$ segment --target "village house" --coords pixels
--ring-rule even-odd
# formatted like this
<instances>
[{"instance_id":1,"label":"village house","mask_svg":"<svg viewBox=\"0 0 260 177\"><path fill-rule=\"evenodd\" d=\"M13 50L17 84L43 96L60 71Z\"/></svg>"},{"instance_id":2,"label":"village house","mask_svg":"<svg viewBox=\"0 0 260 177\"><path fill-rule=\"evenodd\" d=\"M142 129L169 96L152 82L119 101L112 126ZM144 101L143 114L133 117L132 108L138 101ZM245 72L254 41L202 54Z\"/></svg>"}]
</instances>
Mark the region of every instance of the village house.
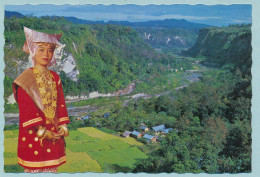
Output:
<instances>
[{"instance_id":1,"label":"village house","mask_svg":"<svg viewBox=\"0 0 260 177\"><path fill-rule=\"evenodd\" d=\"M75 118L76 121L82 120L82 118L80 117Z\"/></svg>"},{"instance_id":2,"label":"village house","mask_svg":"<svg viewBox=\"0 0 260 177\"><path fill-rule=\"evenodd\" d=\"M166 134L169 133L171 131L173 131L173 128L168 128L163 130L160 132Z\"/></svg>"},{"instance_id":3,"label":"village house","mask_svg":"<svg viewBox=\"0 0 260 177\"><path fill-rule=\"evenodd\" d=\"M156 126L151 128L155 131L155 134L159 134L160 132L161 131L166 129L165 125L161 124L163 125Z\"/></svg>"},{"instance_id":4,"label":"village house","mask_svg":"<svg viewBox=\"0 0 260 177\"><path fill-rule=\"evenodd\" d=\"M125 137L129 137L131 133L130 131L125 131L122 136Z\"/></svg>"},{"instance_id":5,"label":"village house","mask_svg":"<svg viewBox=\"0 0 260 177\"><path fill-rule=\"evenodd\" d=\"M140 129L145 132L149 131L149 128L145 126L141 126Z\"/></svg>"},{"instance_id":6,"label":"village house","mask_svg":"<svg viewBox=\"0 0 260 177\"><path fill-rule=\"evenodd\" d=\"M146 134L142 137L145 138L147 142L151 142L149 141L154 142L156 141L156 137L152 135Z\"/></svg>"},{"instance_id":7,"label":"village house","mask_svg":"<svg viewBox=\"0 0 260 177\"><path fill-rule=\"evenodd\" d=\"M142 136L142 134L140 132L134 131L130 134L134 137L137 138L141 138Z\"/></svg>"},{"instance_id":8,"label":"village house","mask_svg":"<svg viewBox=\"0 0 260 177\"><path fill-rule=\"evenodd\" d=\"M83 120L86 120L90 118L90 116L88 115L84 117L83 116Z\"/></svg>"},{"instance_id":9,"label":"village house","mask_svg":"<svg viewBox=\"0 0 260 177\"><path fill-rule=\"evenodd\" d=\"M108 118L110 115L110 113L105 113L103 117L106 118Z\"/></svg>"}]
</instances>

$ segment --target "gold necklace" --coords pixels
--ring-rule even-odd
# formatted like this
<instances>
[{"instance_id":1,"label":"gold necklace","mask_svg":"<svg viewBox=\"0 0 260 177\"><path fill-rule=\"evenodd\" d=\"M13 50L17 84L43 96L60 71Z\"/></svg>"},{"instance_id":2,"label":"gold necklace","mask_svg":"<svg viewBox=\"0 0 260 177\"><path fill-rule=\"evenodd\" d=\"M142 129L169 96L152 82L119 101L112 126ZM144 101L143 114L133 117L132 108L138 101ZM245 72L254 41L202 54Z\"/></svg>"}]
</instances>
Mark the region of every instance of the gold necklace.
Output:
<instances>
[{"instance_id":1,"label":"gold necklace","mask_svg":"<svg viewBox=\"0 0 260 177\"><path fill-rule=\"evenodd\" d=\"M42 103L44 107L44 113L47 119L46 122L47 124L55 122L53 120L55 116L57 100L57 96L56 83L54 80L54 76L52 74L49 70L41 72L41 71L38 67L34 67L33 69L39 90L40 92Z\"/></svg>"}]
</instances>

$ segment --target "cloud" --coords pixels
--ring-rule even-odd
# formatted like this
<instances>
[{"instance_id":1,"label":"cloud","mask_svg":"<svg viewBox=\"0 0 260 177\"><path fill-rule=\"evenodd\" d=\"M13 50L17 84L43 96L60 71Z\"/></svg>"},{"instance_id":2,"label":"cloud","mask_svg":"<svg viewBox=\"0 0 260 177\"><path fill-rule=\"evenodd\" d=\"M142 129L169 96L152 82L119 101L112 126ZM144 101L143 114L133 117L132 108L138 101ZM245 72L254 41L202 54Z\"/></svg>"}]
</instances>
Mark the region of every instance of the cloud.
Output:
<instances>
[{"instance_id":1,"label":"cloud","mask_svg":"<svg viewBox=\"0 0 260 177\"><path fill-rule=\"evenodd\" d=\"M230 22L231 23L241 24L246 23L252 23L252 19L250 18L246 18L244 19L231 19Z\"/></svg>"},{"instance_id":2,"label":"cloud","mask_svg":"<svg viewBox=\"0 0 260 177\"><path fill-rule=\"evenodd\" d=\"M144 15L132 15L137 19L143 20L145 21L147 19L152 20L156 20L173 19L177 19L194 20L203 20L218 19L222 19L222 17L207 17L193 16L177 15L171 14L167 15L169 14L165 15L158 16Z\"/></svg>"}]
</instances>

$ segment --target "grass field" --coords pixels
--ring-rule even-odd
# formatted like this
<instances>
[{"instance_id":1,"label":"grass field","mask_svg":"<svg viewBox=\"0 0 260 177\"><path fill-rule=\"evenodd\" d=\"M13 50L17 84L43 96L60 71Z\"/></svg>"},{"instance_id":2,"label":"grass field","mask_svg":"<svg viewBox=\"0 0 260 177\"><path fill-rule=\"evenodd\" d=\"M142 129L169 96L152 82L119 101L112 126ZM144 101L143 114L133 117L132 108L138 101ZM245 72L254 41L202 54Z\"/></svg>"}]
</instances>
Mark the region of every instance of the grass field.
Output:
<instances>
[{"instance_id":1,"label":"grass field","mask_svg":"<svg viewBox=\"0 0 260 177\"><path fill-rule=\"evenodd\" d=\"M147 158L145 154L136 147L144 145L133 138L124 138L108 134L102 131L92 127L86 127L84 128L80 128L76 130L71 130L69 137L66 138L66 145L67 163L58 168L58 172L66 172L70 173L79 172L107 172L111 173L118 172L130 172L135 167L135 163L139 160ZM17 163L17 142L18 130L14 130L10 131L4 131L5 138L4 143L5 150L4 155L5 172L21 172L24 170Z\"/></svg>"}]
</instances>

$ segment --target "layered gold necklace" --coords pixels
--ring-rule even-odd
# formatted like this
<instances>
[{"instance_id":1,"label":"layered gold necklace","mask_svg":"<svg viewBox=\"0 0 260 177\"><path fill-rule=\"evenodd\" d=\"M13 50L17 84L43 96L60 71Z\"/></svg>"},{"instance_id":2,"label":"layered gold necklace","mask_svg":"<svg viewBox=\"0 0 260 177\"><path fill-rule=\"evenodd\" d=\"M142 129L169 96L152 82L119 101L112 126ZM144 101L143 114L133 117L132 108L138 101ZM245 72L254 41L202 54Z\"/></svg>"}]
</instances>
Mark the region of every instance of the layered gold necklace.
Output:
<instances>
[{"instance_id":1,"label":"layered gold necklace","mask_svg":"<svg viewBox=\"0 0 260 177\"><path fill-rule=\"evenodd\" d=\"M46 124L50 124L50 123L54 124L54 119L56 110L57 102L57 96L56 83L52 74L49 70L41 70L36 65L33 69L33 70L37 83L41 97L42 102L44 109L44 113L46 117Z\"/></svg>"}]
</instances>

